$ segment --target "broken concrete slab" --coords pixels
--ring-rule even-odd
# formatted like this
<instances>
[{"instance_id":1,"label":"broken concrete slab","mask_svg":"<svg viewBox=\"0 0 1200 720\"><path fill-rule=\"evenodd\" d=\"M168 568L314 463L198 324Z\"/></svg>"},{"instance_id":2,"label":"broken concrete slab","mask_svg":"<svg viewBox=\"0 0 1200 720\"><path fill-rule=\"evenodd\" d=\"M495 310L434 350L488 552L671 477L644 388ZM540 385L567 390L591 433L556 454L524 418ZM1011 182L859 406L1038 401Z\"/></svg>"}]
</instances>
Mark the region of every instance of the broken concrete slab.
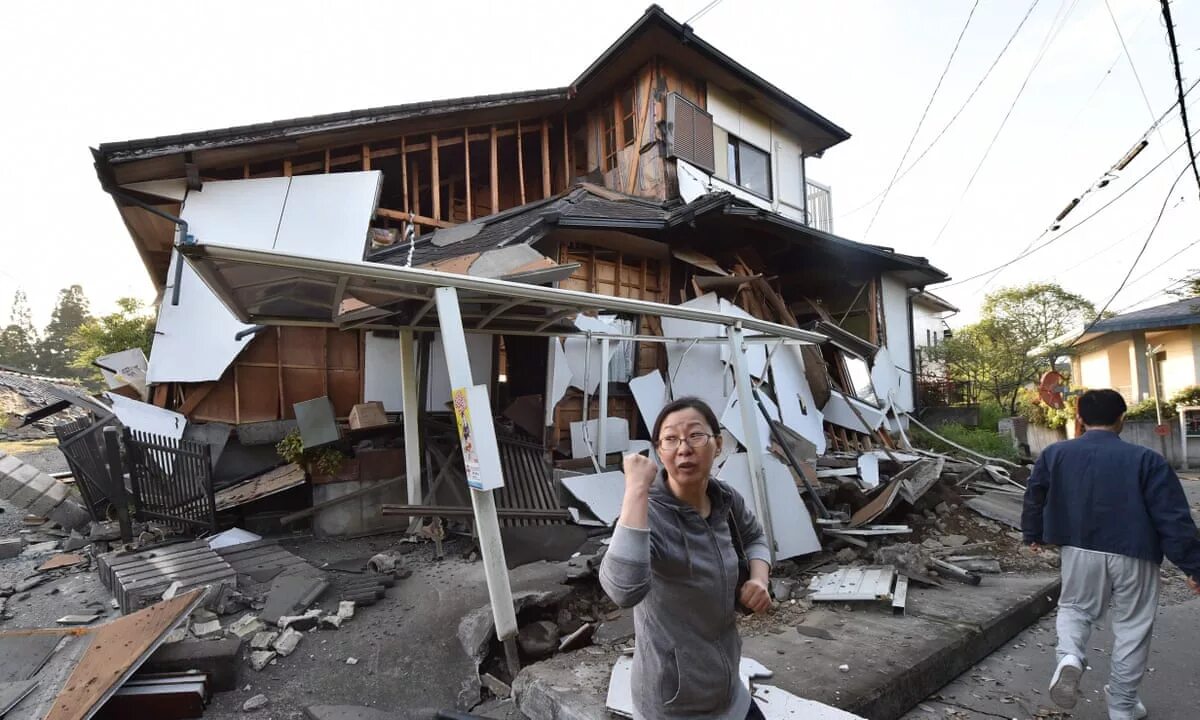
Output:
<instances>
[{"instance_id":1,"label":"broken concrete slab","mask_svg":"<svg viewBox=\"0 0 1200 720\"><path fill-rule=\"evenodd\" d=\"M299 572L281 575L274 578L260 617L267 623L278 624L281 617L301 614L329 588L329 583L319 571L309 568Z\"/></svg>"},{"instance_id":2,"label":"broken concrete slab","mask_svg":"<svg viewBox=\"0 0 1200 720\"><path fill-rule=\"evenodd\" d=\"M1022 499L1018 496L993 492L986 492L982 496L968 499L965 504L983 517L1003 523L1018 530L1021 530Z\"/></svg>"},{"instance_id":3,"label":"broken concrete slab","mask_svg":"<svg viewBox=\"0 0 1200 720\"><path fill-rule=\"evenodd\" d=\"M192 624L192 632L196 637L203 638L217 635L222 632L222 627L219 620L211 620L213 621Z\"/></svg>"},{"instance_id":4,"label":"broken concrete slab","mask_svg":"<svg viewBox=\"0 0 1200 720\"><path fill-rule=\"evenodd\" d=\"M634 637L635 629L632 609L622 609L617 611L617 616L604 621L599 624L593 636L593 643L600 645L612 645L624 642Z\"/></svg>"},{"instance_id":5,"label":"broken concrete slab","mask_svg":"<svg viewBox=\"0 0 1200 720\"><path fill-rule=\"evenodd\" d=\"M265 694L258 694L245 701L242 707L243 712L254 712L268 705L269 704L269 700Z\"/></svg>"},{"instance_id":6,"label":"broken concrete slab","mask_svg":"<svg viewBox=\"0 0 1200 720\"><path fill-rule=\"evenodd\" d=\"M24 539L17 537L0 539L0 560L16 557L21 554L25 545Z\"/></svg>"},{"instance_id":7,"label":"broken concrete slab","mask_svg":"<svg viewBox=\"0 0 1200 720\"><path fill-rule=\"evenodd\" d=\"M279 618L277 625L282 629L293 629L299 631L306 631L317 627L323 611L315 609L307 612L302 615L294 616L284 616Z\"/></svg>"},{"instance_id":8,"label":"broken concrete slab","mask_svg":"<svg viewBox=\"0 0 1200 720\"><path fill-rule=\"evenodd\" d=\"M555 623L543 620L527 624L519 629L517 641L520 648L524 655L532 659L539 660L550 656L557 650L560 634L559 628Z\"/></svg>"},{"instance_id":9,"label":"broken concrete slab","mask_svg":"<svg viewBox=\"0 0 1200 720\"><path fill-rule=\"evenodd\" d=\"M252 668L256 671L261 671L277 657L275 651L255 651L250 654L250 663Z\"/></svg>"},{"instance_id":10,"label":"broken concrete slab","mask_svg":"<svg viewBox=\"0 0 1200 720\"><path fill-rule=\"evenodd\" d=\"M286 657L295 651L304 636L301 632L291 628L286 628L274 642L272 646L275 651L282 657Z\"/></svg>"},{"instance_id":11,"label":"broken concrete slab","mask_svg":"<svg viewBox=\"0 0 1200 720\"><path fill-rule=\"evenodd\" d=\"M255 633L250 642L250 649L258 651L269 650L274 642L279 637L280 633L275 631L263 631Z\"/></svg>"},{"instance_id":12,"label":"broken concrete slab","mask_svg":"<svg viewBox=\"0 0 1200 720\"><path fill-rule=\"evenodd\" d=\"M260 632L266 629L266 625L257 616L247 613L226 627L226 631L242 639Z\"/></svg>"}]
</instances>

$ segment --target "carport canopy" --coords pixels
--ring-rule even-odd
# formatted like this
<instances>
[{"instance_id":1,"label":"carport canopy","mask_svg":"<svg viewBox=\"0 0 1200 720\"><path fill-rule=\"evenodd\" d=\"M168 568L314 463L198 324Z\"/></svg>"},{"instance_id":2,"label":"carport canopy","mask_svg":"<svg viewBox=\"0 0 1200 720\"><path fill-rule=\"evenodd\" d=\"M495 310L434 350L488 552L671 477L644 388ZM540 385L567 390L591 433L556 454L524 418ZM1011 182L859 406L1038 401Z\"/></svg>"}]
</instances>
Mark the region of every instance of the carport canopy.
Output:
<instances>
[{"instance_id":1,"label":"carport canopy","mask_svg":"<svg viewBox=\"0 0 1200 720\"><path fill-rule=\"evenodd\" d=\"M751 317L730 315L690 307L548 287L540 284L569 277L575 266L564 265L502 279L485 278L368 262L349 262L210 244L190 244L177 247L212 291L241 322L250 324L318 326L345 329L410 329L418 331L439 331L435 293L441 287L456 288L466 331L500 334L551 335L581 334L570 319L584 313L647 315L741 328L748 332L746 340L782 340L811 345L828 340L822 334Z\"/></svg>"}]
</instances>

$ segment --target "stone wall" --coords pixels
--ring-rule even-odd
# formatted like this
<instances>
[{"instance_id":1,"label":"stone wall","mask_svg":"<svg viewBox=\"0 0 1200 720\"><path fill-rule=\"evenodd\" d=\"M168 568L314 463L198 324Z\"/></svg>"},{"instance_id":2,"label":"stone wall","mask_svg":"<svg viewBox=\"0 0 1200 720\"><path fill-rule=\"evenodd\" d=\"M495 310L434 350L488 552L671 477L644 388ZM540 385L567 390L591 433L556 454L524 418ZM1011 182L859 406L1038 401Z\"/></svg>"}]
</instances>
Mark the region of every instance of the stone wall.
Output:
<instances>
[{"instance_id":1,"label":"stone wall","mask_svg":"<svg viewBox=\"0 0 1200 720\"><path fill-rule=\"evenodd\" d=\"M23 462L14 456L0 452L0 498L33 515L49 518L66 530L80 529L88 525L92 518L81 502L77 499L73 489L31 465Z\"/></svg>"}]
</instances>

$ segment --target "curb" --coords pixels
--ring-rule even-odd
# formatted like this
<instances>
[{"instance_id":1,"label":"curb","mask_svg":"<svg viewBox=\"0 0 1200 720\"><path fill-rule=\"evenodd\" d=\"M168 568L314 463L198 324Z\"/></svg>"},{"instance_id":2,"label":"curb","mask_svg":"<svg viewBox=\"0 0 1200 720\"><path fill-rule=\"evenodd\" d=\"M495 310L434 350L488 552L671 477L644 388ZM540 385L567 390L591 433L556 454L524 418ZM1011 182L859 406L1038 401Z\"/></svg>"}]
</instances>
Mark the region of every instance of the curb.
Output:
<instances>
[{"instance_id":1,"label":"curb","mask_svg":"<svg viewBox=\"0 0 1200 720\"><path fill-rule=\"evenodd\" d=\"M1056 607L1061 590L1061 579L1047 584L1021 602L965 635L959 640L917 663L907 671L891 678L871 693L847 704L843 709L873 720L897 720L928 697L997 650Z\"/></svg>"}]
</instances>

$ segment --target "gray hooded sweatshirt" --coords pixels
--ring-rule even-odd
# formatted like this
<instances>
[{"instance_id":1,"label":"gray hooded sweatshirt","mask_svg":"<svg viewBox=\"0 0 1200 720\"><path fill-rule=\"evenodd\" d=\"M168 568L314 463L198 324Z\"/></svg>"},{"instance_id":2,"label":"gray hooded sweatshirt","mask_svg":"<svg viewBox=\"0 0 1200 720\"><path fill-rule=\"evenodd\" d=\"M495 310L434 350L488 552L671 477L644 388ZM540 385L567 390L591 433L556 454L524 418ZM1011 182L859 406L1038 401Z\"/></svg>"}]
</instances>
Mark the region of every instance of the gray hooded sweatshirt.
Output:
<instances>
[{"instance_id":1,"label":"gray hooded sweatshirt","mask_svg":"<svg viewBox=\"0 0 1200 720\"><path fill-rule=\"evenodd\" d=\"M735 587L737 580L737 559L728 524L731 509L741 532L747 558L771 562L767 540L757 520L739 493L713 477L707 485L712 512L705 519L693 508L677 499L668 488L662 471L649 493L649 530L632 529L618 524L600 567L600 582L611 599L621 607L634 607L636 642L632 673L632 688L635 720L710 718L717 720L743 720L752 701L738 675L742 644L735 623Z\"/></svg>"}]
</instances>

